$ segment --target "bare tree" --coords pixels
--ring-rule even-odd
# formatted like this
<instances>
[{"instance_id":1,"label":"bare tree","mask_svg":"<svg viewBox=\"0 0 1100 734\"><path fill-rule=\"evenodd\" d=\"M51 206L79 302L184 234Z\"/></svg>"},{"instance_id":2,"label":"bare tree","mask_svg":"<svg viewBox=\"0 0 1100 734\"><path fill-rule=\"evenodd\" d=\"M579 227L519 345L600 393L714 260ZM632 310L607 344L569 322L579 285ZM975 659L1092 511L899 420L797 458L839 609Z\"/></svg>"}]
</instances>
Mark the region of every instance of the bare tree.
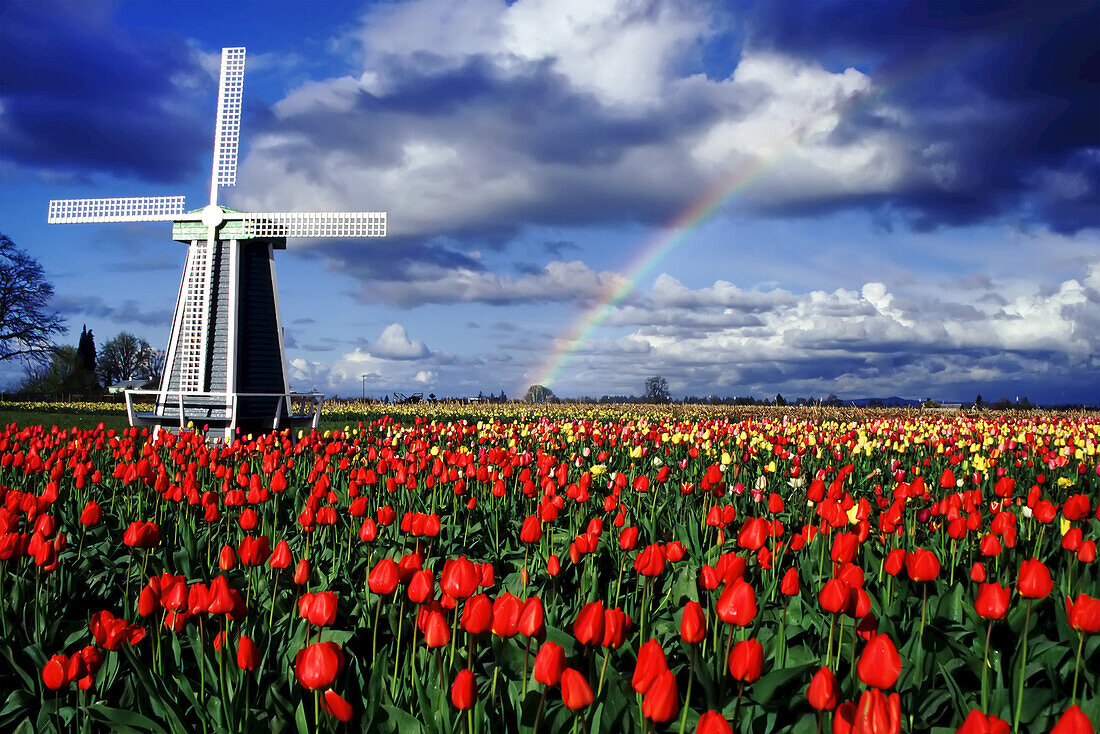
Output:
<instances>
[{"instance_id":1,"label":"bare tree","mask_svg":"<svg viewBox=\"0 0 1100 734\"><path fill-rule=\"evenodd\" d=\"M554 393L548 388L540 384L533 384L528 389L522 401L531 404L541 404L553 401L555 397Z\"/></svg>"},{"instance_id":2,"label":"bare tree","mask_svg":"<svg viewBox=\"0 0 1100 734\"><path fill-rule=\"evenodd\" d=\"M655 402L668 402L670 399L670 393L667 379L658 375L647 379L645 385L645 398Z\"/></svg>"},{"instance_id":3,"label":"bare tree","mask_svg":"<svg viewBox=\"0 0 1100 734\"><path fill-rule=\"evenodd\" d=\"M106 387L124 380L151 377L150 363L156 351L143 339L124 331L105 343L99 351L97 362L97 371L102 382Z\"/></svg>"},{"instance_id":4,"label":"bare tree","mask_svg":"<svg viewBox=\"0 0 1100 734\"><path fill-rule=\"evenodd\" d=\"M144 366L145 377L150 380L157 381L161 380L166 361L166 352L163 350L157 350L150 347L148 351Z\"/></svg>"},{"instance_id":5,"label":"bare tree","mask_svg":"<svg viewBox=\"0 0 1100 734\"><path fill-rule=\"evenodd\" d=\"M60 314L48 308L53 295L53 286L46 279L39 262L13 243L8 237L0 233L0 361L18 357L46 363L54 348L53 337L67 331Z\"/></svg>"}]
</instances>

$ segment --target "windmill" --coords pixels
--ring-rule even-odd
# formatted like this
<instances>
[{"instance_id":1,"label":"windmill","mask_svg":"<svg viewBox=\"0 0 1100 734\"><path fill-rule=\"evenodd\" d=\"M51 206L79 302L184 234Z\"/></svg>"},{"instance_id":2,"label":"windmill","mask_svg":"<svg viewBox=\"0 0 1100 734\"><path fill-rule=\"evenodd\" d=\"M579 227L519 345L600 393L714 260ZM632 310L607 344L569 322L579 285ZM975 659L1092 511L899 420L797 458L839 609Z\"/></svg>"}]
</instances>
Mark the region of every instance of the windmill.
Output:
<instances>
[{"instance_id":1,"label":"windmill","mask_svg":"<svg viewBox=\"0 0 1100 734\"><path fill-rule=\"evenodd\" d=\"M222 49L209 205L185 212L184 196L59 200L50 201L48 223L172 221L174 240L189 244L160 387L154 391L126 391L130 425L185 426L189 423L221 428L228 439L236 429L251 431L310 423L316 427L323 395L290 393L273 261L273 250L285 249L287 237L385 237L386 212L244 212L218 205L218 187L235 185L243 87L245 47ZM135 412L133 398L155 396L153 412ZM292 399L304 410L292 410Z\"/></svg>"}]
</instances>

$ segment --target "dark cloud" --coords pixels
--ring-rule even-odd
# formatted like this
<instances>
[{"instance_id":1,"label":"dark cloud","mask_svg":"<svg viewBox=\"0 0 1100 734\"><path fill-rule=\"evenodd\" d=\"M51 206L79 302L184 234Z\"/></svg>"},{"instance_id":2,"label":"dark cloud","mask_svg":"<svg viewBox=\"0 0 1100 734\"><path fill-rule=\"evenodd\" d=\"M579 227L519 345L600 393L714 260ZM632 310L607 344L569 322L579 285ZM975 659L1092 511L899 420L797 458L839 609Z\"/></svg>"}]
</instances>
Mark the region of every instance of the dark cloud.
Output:
<instances>
[{"instance_id":1,"label":"dark cloud","mask_svg":"<svg viewBox=\"0 0 1100 734\"><path fill-rule=\"evenodd\" d=\"M575 243L563 240L547 241L542 243L542 248L545 253L552 256L560 258L563 252L572 250L579 251L580 249Z\"/></svg>"},{"instance_id":2,"label":"dark cloud","mask_svg":"<svg viewBox=\"0 0 1100 734\"><path fill-rule=\"evenodd\" d=\"M893 210L917 230L1000 218L1046 225L1065 233L1100 225L1100 33L1100 4L1089 2L824 2L817 0L794 0L753 5L747 20L749 45L815 60L837 70L853 65L870 73L883 100L904 110L913 145L940 146L939 162L953 168L951 185L914 181L891 192L830 202L835 205ZM849 110L844 124L835 134L857 137L893 123L858 105ZM816 214L817 208L795 206L795 210Z\"/></svg>"},{"instance_id":3,"label":"dark cloud","mask_svg":"<svg viewBox=\"0 0 1100 734\"><path fill-rule=\"evenodd\" d=\"M343 241L324 240L303 253L309 255L319 254L331 263L338 263L339 270L364 281L376 280L399 283L417 278L415 271L426 267L444 270L460 269L484 273L485 267L480 261L438 240L428 241L418 238L394 236L370 241L354 240Z\"/></svg>"},{"instance_id":4,"label":"dark cloud","mask_svg":"<svg viewBox=\"0 0 1100 734\"><path fill-rule=\"evenodd\" d=\"M216 87L197 63L191 49L177 36L146 28L140 33L125 32L112 22L114 5L78 2L41 2L18 0L5 2L0 13L0 99L4 110L0 125L4 140L0 154L5 160L35 169L74 176L106 172L160 182L182 182L197 173L210 140L213 110L208 108Z\"/></svg>"},{"instance_id":5,"label":"dark cloud","mask_svg":"<svg viewBox=\"0 0 1100 734\"><path fill-rule=\"evenodd\" d=\"M145 309L135 300L125 300L120 303L111 304L96 296L73 296L61 295L54 298L51 303L52 307L64 315L101 318L120 324L140 324L144 326L165 326L171 323L173 313L171 309Z\"/></svg>"}]
</instances>

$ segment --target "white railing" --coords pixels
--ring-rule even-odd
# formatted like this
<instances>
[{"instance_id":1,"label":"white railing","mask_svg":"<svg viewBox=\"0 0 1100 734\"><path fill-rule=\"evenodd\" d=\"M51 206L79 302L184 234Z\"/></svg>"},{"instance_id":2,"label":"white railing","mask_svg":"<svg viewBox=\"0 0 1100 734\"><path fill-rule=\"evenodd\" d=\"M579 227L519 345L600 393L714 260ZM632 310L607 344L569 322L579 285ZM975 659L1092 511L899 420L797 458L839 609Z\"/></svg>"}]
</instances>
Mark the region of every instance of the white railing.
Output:
<instances>
[{"instance_id":1,"label":"white railing","mask_svg":"<svg viewBox=\"0 0 1100 734\"><path fill-rule=\"evenodd\" d=\"M320 393L247 393L195 392L175 390L148 390L134 389L125 391L128 420L133 427L138 414L133 405L134 396L155 396L158 411L170 406L169 400L174 397L174 402L179 412L179 427L184 430L189 422L208 421L211 417L195 415L193 411L206 411L219 408L217 404L206 403L201 405L192 404L190 408L193 412L192 417L188 418L186 401L193 398L208 399L222 399L225 403L223 409L230 411L228 428L232 431L237 425L239 400L254 398L279 398L273 414L272 429L277 431L281 426L285 406L288 419L310 418L313 430L318 428L324 396ZM293 413L295 401L299 403L302 411ZM163 416L162 412L157 412L157 416Z\"/></svg>"}]
</instances>

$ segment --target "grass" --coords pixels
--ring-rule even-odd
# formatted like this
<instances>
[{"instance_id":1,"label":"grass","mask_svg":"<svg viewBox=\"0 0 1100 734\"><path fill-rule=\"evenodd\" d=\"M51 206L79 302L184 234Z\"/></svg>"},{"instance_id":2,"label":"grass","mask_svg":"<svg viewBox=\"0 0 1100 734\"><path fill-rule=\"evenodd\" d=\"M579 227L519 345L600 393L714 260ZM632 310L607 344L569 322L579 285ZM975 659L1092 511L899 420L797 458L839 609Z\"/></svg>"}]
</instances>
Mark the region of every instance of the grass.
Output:
<instances>
[{"instance_id":1,"label":"grass","mask_svg":"<svg viewBox=\"0 0 1100 734\"><path fill-rule=\"evenodd\" d=\"M13 410L0 410L0 424L5 426L14 423L22 427L40 425L45 426L54 425L65 430L74 427L84 429L96 428L101 422L109 429L121 430L129 426L125 410L117 414L53 411Z\"/></svg>"}]
</instances>

